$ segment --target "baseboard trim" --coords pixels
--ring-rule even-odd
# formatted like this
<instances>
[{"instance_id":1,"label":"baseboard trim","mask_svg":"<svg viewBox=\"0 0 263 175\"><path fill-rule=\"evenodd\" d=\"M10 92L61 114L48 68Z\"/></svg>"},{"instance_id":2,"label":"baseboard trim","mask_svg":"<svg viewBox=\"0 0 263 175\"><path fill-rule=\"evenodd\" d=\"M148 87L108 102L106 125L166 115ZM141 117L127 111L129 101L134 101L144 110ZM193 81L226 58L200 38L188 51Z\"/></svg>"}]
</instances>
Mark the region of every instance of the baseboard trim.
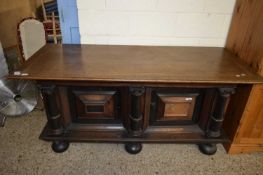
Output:
<instances>
[{"instance_id":1,"label":"baseboard trim","mask_svg":"<svg viewBox=\"0 0 263 175\"><path fill-rule=\"evenodd\" d=\"M237 154L248 153L259 152L263 152L263 145L259 144L232 144L227 143L223 144L228 154Z\"/></svg>"}]
</instances>

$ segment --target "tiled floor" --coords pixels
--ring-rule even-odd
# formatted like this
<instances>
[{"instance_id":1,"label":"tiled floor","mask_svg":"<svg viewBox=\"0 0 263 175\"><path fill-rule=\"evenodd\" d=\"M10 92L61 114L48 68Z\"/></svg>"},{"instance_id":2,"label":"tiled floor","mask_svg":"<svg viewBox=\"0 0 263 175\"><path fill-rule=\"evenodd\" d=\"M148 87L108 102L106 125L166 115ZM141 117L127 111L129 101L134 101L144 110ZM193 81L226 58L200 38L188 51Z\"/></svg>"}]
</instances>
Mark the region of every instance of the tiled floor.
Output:
<instances>
[{"instance_id":1,"label":"tiled floor","mask_svg":"<svg viewBox=\"0 0 263 175\"><path fill-rule=\"evenodd\" d=\"M61 154L54 153L50 147L50 143L37 139L46 121L44 112L35 111L26 117L14 118L8 118L5 127L0 129L0 175L17 174L25 175L29 174L58 175L62 174L77 175L89 174L108 175L116 174L135 175L139 174L150 175L154 174L165 175L190 175L207 174L215 175L219 174L226 175L242 174L247 175L263 175L263 153L246 154L231 156L226 154L221 144L217 153L212 156L207 156L200 153L195 145L161 144L144 144L142 152L136 155L131 155L125 152L122 144L110 144L72 143L67 151Z\"/></svg>"}]
</instances>

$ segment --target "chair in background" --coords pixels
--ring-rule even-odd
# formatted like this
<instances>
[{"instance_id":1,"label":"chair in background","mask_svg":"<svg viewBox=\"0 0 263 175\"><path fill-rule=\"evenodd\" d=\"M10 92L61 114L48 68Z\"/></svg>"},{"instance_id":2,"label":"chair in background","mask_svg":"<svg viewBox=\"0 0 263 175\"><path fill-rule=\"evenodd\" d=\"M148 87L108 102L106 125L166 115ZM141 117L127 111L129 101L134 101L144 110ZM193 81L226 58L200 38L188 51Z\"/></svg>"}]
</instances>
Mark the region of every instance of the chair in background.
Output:
<instances>
[{"instance_id":1,"label":"chair in background","mask_svg":"<svg viewBox=\"0 0 263 175\"><path fill-rule=\"evenodd\" d=\"M18 40L18 44L23 64L24 63L34 54L46 44L46 32L45 32L43 23L34 18L30 17L31 18L26 18L21 21L18 25L17 28ZM42 110L44 109L42 98L42 97L39 91L38 99L36 108Z\"/></svg>"},{"instance_id":2,"label":"chair in background","mask_svg":"<svg viewBox=\"0 0 263 175\"><path fill-rule=\"evenodd\" d=\"M56 44L62 42L62 38L60 26L59 19L58 11L57 2L56 0L45 2L43 1L45 0L41 0L42 12L43 18L43 22L44 26L47 36L47 42L52 42Z\"/></svg>"},{"instance_id":3,"label":"chair in background","mask_svg":"<svg viewBox=\"0 0 263 175\"><path fill-rule=\"evenodd\" d=\"M46 21L51 19L52 17L52 13L56 14L55 15L56 20L57 19L59 18L58 11L57 1L55 0L45 2L45 0L40 0L41 4L42 11L43 21Z\"/></svg>"},{"instance_id":4,"label":"chair in background","mask_svg":"<svg viewBox=\"0 0 263 175\"><path fill-rule=\"evenodd\" d=\"M19 23L17 27L18 39L18 43L20 51L20 52L23 62L27 61L31 56L46 44L46 35L43 23L33 18L25 18Z\"/></svg>"}]
</instances>

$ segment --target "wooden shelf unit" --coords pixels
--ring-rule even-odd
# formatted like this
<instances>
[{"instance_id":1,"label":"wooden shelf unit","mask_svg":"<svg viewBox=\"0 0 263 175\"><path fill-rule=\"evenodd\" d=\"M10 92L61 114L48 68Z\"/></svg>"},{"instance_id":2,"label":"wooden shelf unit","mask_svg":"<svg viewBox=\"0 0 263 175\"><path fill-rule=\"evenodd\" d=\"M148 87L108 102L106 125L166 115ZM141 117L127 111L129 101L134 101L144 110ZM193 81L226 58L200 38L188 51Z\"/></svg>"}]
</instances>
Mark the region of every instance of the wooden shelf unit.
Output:
<instances>
[{"instance_id":1,"label":"wooden shelf unit","mask_svg":"<svg viewBox=\"0 0 263 175\"><path fill-rule=\"evenodd\" d=\"M231 105L223 126L224 129L231 140L231 143L224 145L228 153L232 154L253 152L258 151L263 151L263 84L258 84L251 87L241 86L237 91L235 99ZM232 21L226 45L226 48L235 54L244 62L260 75L263 76L263 12L263 1L259 0L237 0L233 15Z\"/></svg>"}]
</instances>

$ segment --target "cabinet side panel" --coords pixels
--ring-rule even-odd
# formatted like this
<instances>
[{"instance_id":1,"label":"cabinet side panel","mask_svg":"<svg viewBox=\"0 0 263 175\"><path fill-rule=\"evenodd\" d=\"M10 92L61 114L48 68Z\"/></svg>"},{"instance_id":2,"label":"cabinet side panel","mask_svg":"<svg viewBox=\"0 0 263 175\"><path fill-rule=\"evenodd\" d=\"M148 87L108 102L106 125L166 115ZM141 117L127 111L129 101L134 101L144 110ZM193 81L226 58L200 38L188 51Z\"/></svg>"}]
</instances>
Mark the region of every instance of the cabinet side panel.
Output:
<instances>
[{"instance_id":1,"label":"cabinet side panel","mask_svg":"<svg viewBox=\"0 0 263 175\"><path fill-rule=\"evenodd\" d=\"M263 150L263 146L262 146L255 144L232 144L230 148L228 149L228 153L231 154L249 153L254 152L262 152Z\"/></svg>"},{"instance_id":2,"label":"cabinet side panel","mask_svg":"<svg viewBox=\"0 0 263 175\"><path fill-rule=\"evenodd\" d=\"M263 77L263 35L261 34L263 30L263 15L262 11L263 7L263 1L255 0L237 0L226 44L226 48L231 51L237 55L248 65L256 72ZM257 88L255 87L249 97L249 102L245 107L246 111L239 110L239 114L232 115L232 117L227 117L224 124L224 128L228 135L233 142L225 146L229 153L233 152L240 153L248 149L250 153L257 150L262 150L262 141L262 137L263 128L257 127L261 124L262 127L262 113L260 107L263 108L261 103L260 98L262 99L262 93L258 92L255 92ZM245 98L243 98L244 101L240 100L236 100L235 104L229 105L233 107L235 105L241 105L245 103ZM252 146L243 146L248 144Z\"/></svg>"},{"instance_id":3,"label":"cabinet side panel","mask_svg":"<svg viewBox=\"0 0 263 175\"><path fill-rule=\"evenodd\" d=\"M235 137L238 130L239 125L241 121L242 116L244 112L246 104L250 94L251 90L251 85L241 85L239 86L238 86L234 95L232 95L228 108L226 112L224 121L223 126L223 128L226 133L231 140L232 141L233 141Z\"/></svg>"},{"instance_id":4,"label":"cabinet side panel","mask_svg":"<svg viewBox=\"0 0 263 175\"><path fill-rule=\"evenodd\" d=\"M263 85L254 85L252 92L250 97L244 114L244 118L240 126L240 130L237 136L237 140L238 139L240 143L247 144L263 144L263 99Z\"/></svg>"}]
</instances>

